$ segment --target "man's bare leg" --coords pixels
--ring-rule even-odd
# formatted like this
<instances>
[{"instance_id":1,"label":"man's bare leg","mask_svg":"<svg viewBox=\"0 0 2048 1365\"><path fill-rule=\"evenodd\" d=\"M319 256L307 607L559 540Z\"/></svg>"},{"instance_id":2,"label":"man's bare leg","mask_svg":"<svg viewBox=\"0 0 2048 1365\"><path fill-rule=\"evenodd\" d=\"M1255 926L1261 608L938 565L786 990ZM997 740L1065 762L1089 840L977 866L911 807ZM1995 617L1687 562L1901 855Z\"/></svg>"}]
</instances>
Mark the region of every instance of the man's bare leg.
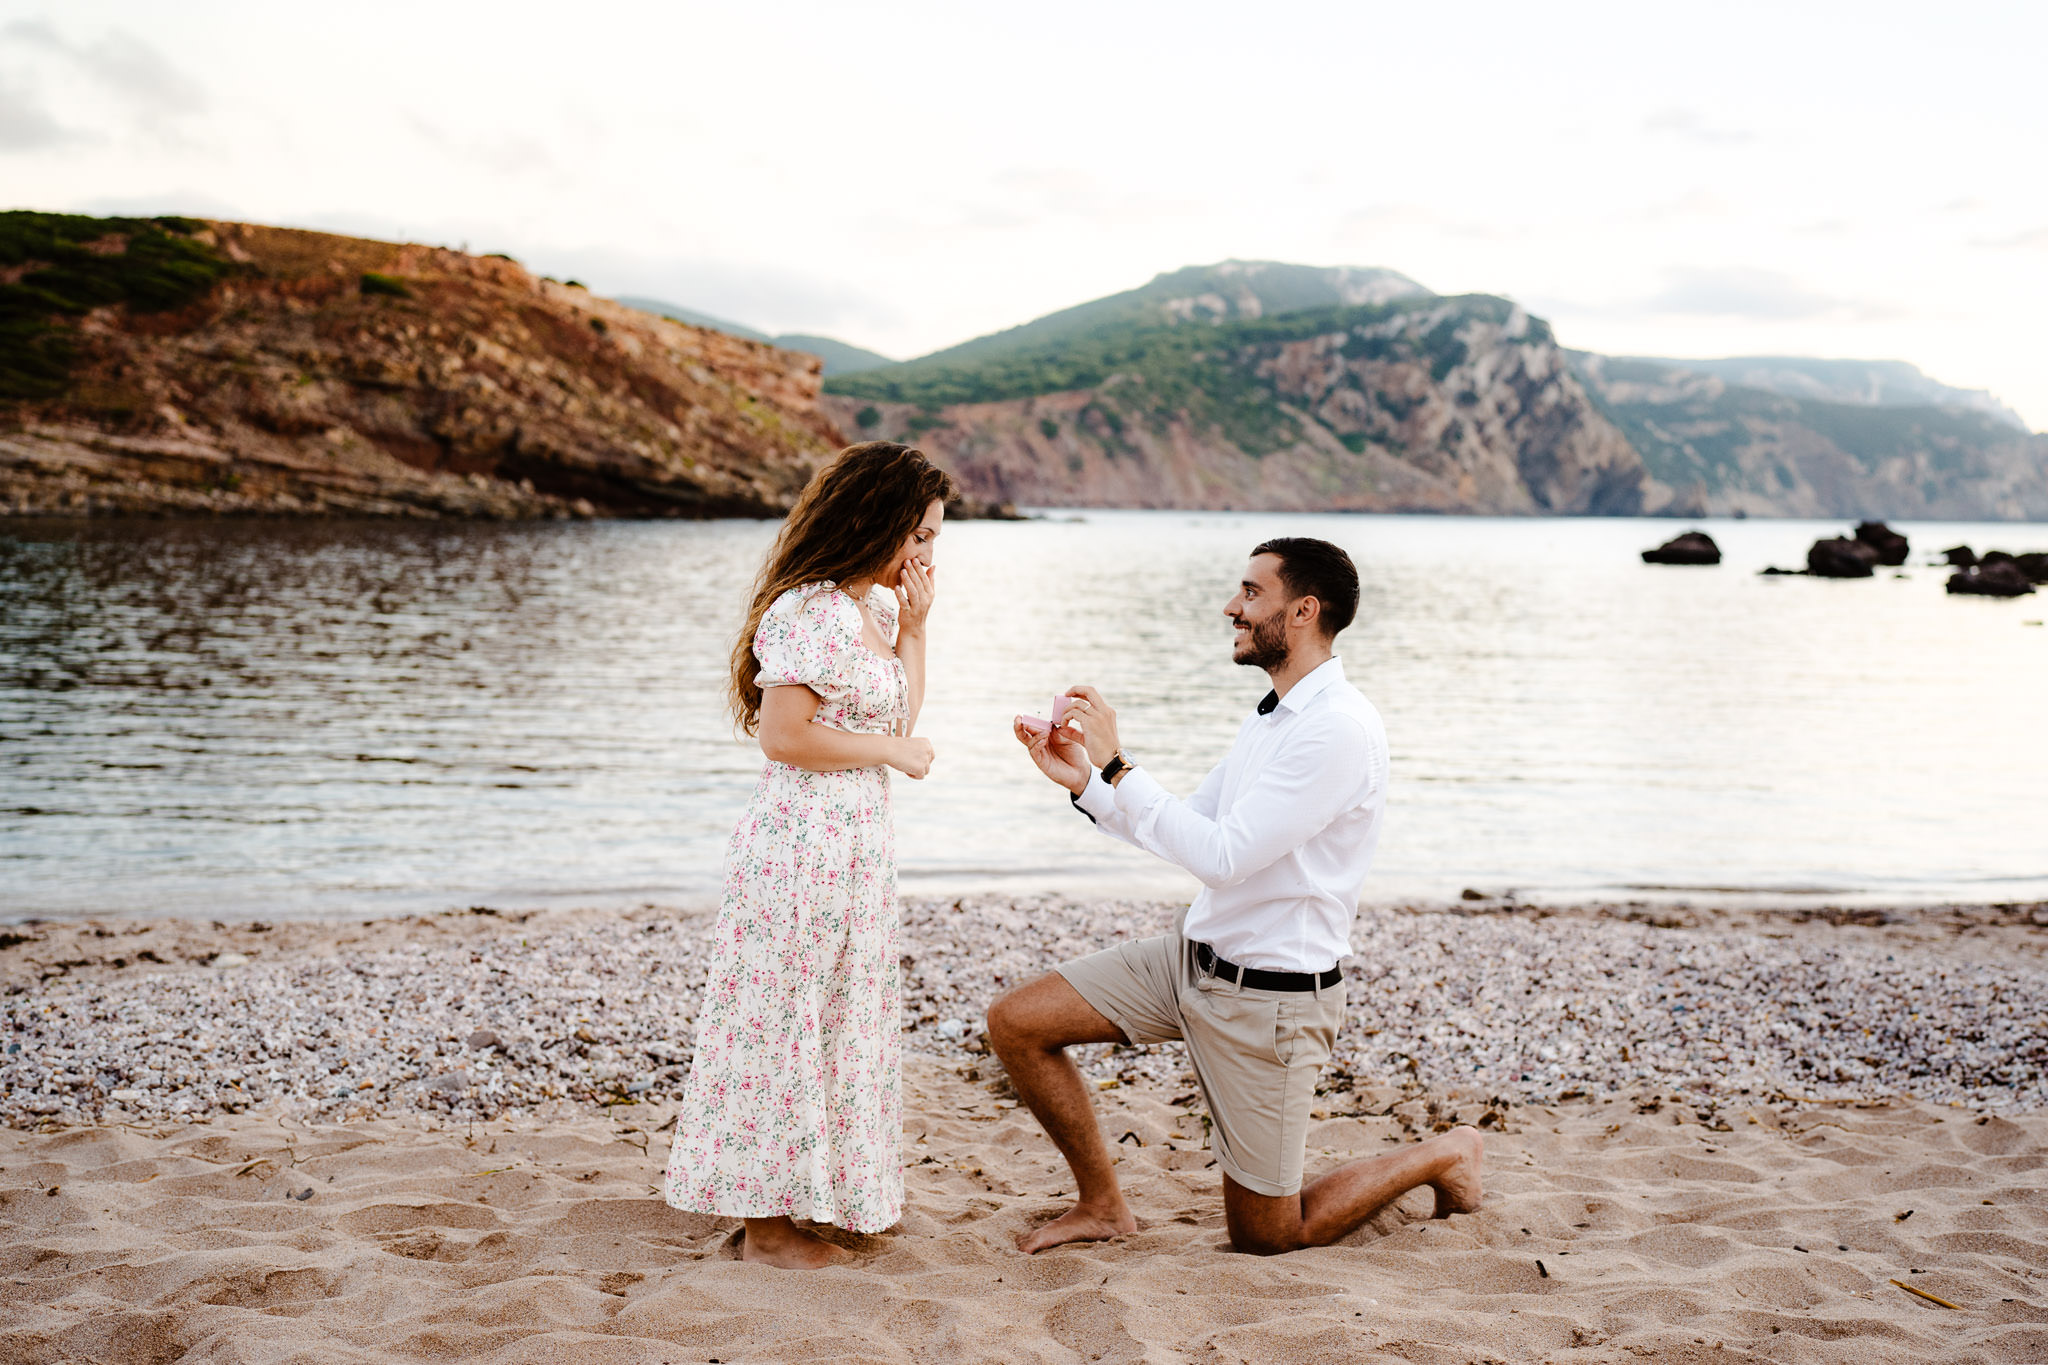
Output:
<instances>
[{"instance_id":1,"label":"man's bare leg","mask_svg":"<svg viewBox=\"0 0 2048 1365\"><path fill-rule=\"evenodd\" d=\"M1403 1150L1347 1164L1291 1196L1260 1196L1224 1176L1226 1224L1234 1248L1256 1254L1272 1254L1335 1243L1406 1192L1427 1184L1436 1192L1434 1217L1473 1211L1480 1207L1483 1139L1474 1128L1463 1126Z\"/></svg>"},{"instance_id":2,"label":"man's bare leg","mask_svg":"<svg viewBox=\"0 0 2048 1365\"><path fill-rule=\"evenodd\" d=\"M786 1269L804 1269L819 1268L846 1260L851 1253L796 1225L788 1216L747 1218L741 1250L742 1259Z\"/></svg>"},{"instance_id":3,"label":"man's bare leg","mask_svg":"<svg viewBox=\"0 0 2048 1365\"><path fill-rule=\"evenodd\" d=\"M998 999L988 1012L990 1042L1021 1097L1066 1159L1077 1183L1077 1203L1068 1213L1020 1237L1018 1247L1029 1254L1071 1241L1105 1240L1137 1231L1137 1224L1121 1194L1086 1085L1064 1048L1084 1042L1128 1042L1116 1025L1091 1007L1064 977L1051 973Z\"/></svg>"}]
</instances>

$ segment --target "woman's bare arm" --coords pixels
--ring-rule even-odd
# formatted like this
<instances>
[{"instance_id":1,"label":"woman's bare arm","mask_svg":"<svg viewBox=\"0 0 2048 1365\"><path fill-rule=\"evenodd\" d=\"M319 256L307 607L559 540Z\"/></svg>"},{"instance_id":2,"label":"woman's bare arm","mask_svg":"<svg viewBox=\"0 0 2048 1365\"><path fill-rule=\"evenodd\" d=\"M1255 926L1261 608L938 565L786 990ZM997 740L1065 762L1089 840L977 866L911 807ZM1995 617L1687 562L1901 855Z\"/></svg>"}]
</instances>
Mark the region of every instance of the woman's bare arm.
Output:
<instances>
[{"instance_id":1,"label":"woman's bare arm","mask_svg":"<svg viewBox=\"0 0 2048 1365\"><path fill-rule=\"evenodd\" d=\"M807 770L825 772L888 765L920 780L930 769L933 748L928 740L882 735L855 734L813 722L822 700L812 689L799 685L783 685L764 688L757 736L764 755L771 760Z\"/></svg>"},{"instance_id":2,"label":"woman's bare arm","mask_svg":"<svg viewBox=\"0 0 2048 1365\"><path fill-rule=\"evenodd\" d=\"M926 620L935 595L936 570L914 559L904 565L897 594L899 601L898 632L895 648L905 672L907 696L907 713L902 729L904 736L912 734L924 700L926 676Z\"/></svg>"},{"instance_id":3,"label":"woman's bare arm","mask_svg":"<svg viewBox=\"0 0 2048 1365\"><path fill-rule=\"evenodd\" d=\"M926 660L925 639L921 630L915 632L904 630L899 633L896 651L905 671L907 698L907 709L900 733L906 736L912 734L920 712L925 689Z\"/></svg>"}]
</instances>

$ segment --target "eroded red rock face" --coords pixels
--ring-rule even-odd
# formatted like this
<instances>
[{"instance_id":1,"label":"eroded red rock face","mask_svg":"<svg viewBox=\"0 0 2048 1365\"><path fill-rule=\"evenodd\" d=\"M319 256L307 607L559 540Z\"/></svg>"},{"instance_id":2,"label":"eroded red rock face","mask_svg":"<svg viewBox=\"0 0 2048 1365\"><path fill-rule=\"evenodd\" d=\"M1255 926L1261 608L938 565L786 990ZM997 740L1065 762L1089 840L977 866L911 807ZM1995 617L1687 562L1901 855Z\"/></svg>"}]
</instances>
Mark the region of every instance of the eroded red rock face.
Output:
<instances>
[{"instance_id":1,"label":"eroded red rock face","mask_svg":"<svg viewBox=\"0 0 2048 1365\"><path fill-rule=\"evenodd\" d=\"M820 406L817 358L659 318L535 277L511 260L245 224L210 223L201 237L241 267L187 310L141 317L106 308L83 319L71 387L55 400L0 408L0 512L221 512L494 517L779 515L842 438Z\"/></svg>"},{"instance_id":2,"label":"eroded red rock face","mask_svg":"<svg viewBox=\"0 0 2048 1365\"><path fill-rule=\"evenodd\" d=\"M827 394L824 406L844 429L879 438L914 440L947 465L972 497L1031 505L1503 513L1637 513L1667 501L1669 492L1650 480L1627 437L1601 414L1569 369L1564 352L1519 310L1500 318L1447 298L1439 306L1308 337L1220 350L1206 363L1235 373L1215 383L1241 387L1275 416L1248 434L1202 420L1120 375L1093 389L922 411L913 407ZM1396 342L1434 335L1434 359Z\"/></svg>"}]
</instances>

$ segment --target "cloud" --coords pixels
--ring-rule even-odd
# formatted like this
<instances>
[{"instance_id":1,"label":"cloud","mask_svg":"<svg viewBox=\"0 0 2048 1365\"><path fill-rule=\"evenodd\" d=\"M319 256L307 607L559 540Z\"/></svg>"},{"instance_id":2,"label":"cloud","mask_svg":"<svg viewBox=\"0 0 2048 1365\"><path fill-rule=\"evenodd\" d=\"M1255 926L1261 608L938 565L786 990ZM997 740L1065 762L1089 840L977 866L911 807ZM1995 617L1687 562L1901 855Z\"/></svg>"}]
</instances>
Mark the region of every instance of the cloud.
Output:
<instances>
[{"instance_id":1,"label":"cloud","mask_svg":"<svg viewBox=\"0 0 2048 1365\"><path fill-rule=\"evenodd\" d=\"M845 283L771 265L682 258L662 258L601 248L564 250L536 248L529 253L514 252L533 270L584 280L601 294L651 297L729 319L768 333L796 332L877 335L902 324L900 307Z\"/></svg>"},{"instance_id":2,"label":"cloud","mask_svg":"<svg viewBox=\"0 0 2048 1365\"><path fill-rule=\"evenodd\" d=\"M236 221L245 216L239 206L205 191L182 189L172 191L94 196L70 205L72 211L98 216L141 217L177 215Z\"/></svg>"},{"instance_id":3,"label":"cloud","mask_svg":"<svg viewBox=\"0 0 2048 1365\"><path fill-rule=\"evenodd\" d=\"M150 120L172 119L204 112L208 106L203 86L170 63L155 47L117 29L91 42L73 43L45 22L19 20L0 31L0 38L57 55L98 85L128 104L137 113Z\"/></svg>"},{"instance_id":4,"label":"cloud","mask_svg":"<svg viewBox=\"0 0 2048 1365\"><path fill-rule=\"evenodd\" d=\"M1671 199L1654 202L1647 206L1640 215L1645 220L1655 222L1674 220L1679 221L1724 218L1732 214L1734 207L1725 197L1710 191L1696 189Z\"/></svg>"},{"instance_id":5,"label":"cloud","mask_svg":"<svg viewBox=\"0 0 2048 1365\"><path fill-rule=\"evenodd\" d=\"M1979 240L1975 245L2006 250L2048 250L2048 225L2005 237Z\"/></svg>"},{"instance_id":6,"label":"cloud","mask_svg":"<svg viewBox=\"0 0 2048 1365\"><path fill-rule=\"evenodd\" d=\"M402 120L414 134L448 158L480 166L494 173L511 176L533 173L557 173L561 169L553 152L537 138L519 134L507 134L486 138L474 138L451 134L416 113L406 112Z\"/></svg>"},{"instance_id":7,"label":"cloud","mask_svg":"<svg viewBox=\"0 0 2048 1365\"><path fill-rule=\"evenodd\" d=\"M79 140L80 135L66 129L32 99L13 75L0 76L0 152L34 151L61 146Z\"/></svg>"},{"instance_id":8,"label":"cloud","mask_svg":"<svg viewBox=\"0 0 2048 1365\"><path fill-rule=\"evenodd\" d=\"M1362 244L1376 243L1381 235L1421 228L1437 235L1492 241L1509 240L1520 234L1496 223L1453 218L1427 206L1398 202L1381 202L1346 211L1335 220L1334 229L1339 241Z\"/></svg>"},{"instance_id":9,"label":"cloud","mask_svg":"<svg viewBox=\"0 0 2048 1365\"><path fill-rule=\"evenodd\" d=\"M967 206L966 213L977 224L1028 226L1046 218L1070 218L1097 225L1132 225L1201 215L1206 205L1184 194L1139 187L1066 166L1015 166L999 170L989 177L982 198ZM1002 202L985 202L990 196Z\"/></svg>"},{"instance_id":10,"label":"cloud","mask_svg":"<svg viewBox=\"0 0 2048 1365\"><path fill-rule=\"evenodd\" d=\"M764 263L688 256L670 256L599 246L568 248L535 243L487 217L454 219L402 219L354 209L336 209L283 215L292 226L380 240L437 244L479 252L505 251L535 273L579 280L601 295L649 297L733 321L769 334L797 332L861 336L881 335L903 324L904 314L896 303L838 280Z\"/></svg>"},{"instance_id":11,"label":"cloud","mask_svg":"<svg viewBox=\"0 0 2048 1365\"><path fill-rule=\"evenodd\" d=\"M1738 317L1765 320L1794 320L1843 315L1875 316L1869 306L1819 293L1778 272L1744 267L1678 267L1667 270L1665 288L1641 302L1635 312L1697 316Z\"/></svg>"},{"instance_id":12,"label":"cloud","mask_svg":"<svg viewBox=\"0 0 2048 1365\"><path fill-rule=\"evenodd\" d=\"M1691 141L1710 144L1729 144L1747 142L1755 138L1750 131L1713 125L1695 110L1673 107L1651 114L1643 123L1644 130L1652 134L1673 136Z\"/></svg>"}]
</instances>

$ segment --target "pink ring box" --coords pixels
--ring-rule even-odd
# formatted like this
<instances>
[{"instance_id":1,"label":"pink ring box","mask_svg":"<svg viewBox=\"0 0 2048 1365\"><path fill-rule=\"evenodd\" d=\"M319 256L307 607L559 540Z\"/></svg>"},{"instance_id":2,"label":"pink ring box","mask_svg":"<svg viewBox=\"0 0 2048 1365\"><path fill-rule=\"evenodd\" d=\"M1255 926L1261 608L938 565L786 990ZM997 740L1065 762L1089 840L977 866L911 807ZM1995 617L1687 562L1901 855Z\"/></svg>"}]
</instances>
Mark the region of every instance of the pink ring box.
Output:
<instances>
[{"instance_id":1,"label":"pink ring box","mask_svg":"<svg viewBox=\"0 0 2048 1365\"><path fill-rule=\"evenodd\" d=\"M1024 715L1019 717L1020 722L1026 729L1035 733L1044 733L1061 724L1064 716L1071 703L1071 699L1063 695L1054 697L1050 720L1032 715Z\"/></svg>"}]
</instances>

